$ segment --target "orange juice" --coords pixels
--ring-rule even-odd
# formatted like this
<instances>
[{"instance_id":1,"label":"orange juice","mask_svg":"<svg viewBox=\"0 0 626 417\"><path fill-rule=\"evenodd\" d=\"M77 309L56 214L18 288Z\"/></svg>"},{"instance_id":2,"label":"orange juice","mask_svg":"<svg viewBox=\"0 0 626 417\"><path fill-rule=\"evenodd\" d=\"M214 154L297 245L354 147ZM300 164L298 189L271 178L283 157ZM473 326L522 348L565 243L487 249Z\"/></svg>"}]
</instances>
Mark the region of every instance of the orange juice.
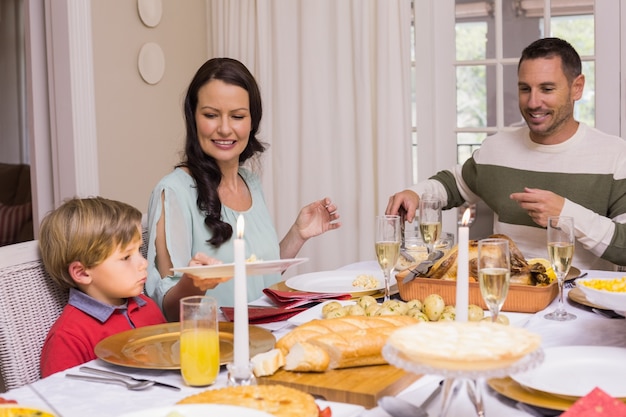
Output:
<instances>
[{"instance_id":1,"label":"orange juice","mask_svg":"<svg viewBox=\"0 0 626 417\"><path fill-rule=\"evenodd\" d=\"M181 334L180 341L180 353L181 371L183 378L188 385L193 386L204 386L212 384L215 380L219 372L220 367L219 350L219 336L218 332L212 329L201 329L184 330Z\"/></svg>"}]
</instances>

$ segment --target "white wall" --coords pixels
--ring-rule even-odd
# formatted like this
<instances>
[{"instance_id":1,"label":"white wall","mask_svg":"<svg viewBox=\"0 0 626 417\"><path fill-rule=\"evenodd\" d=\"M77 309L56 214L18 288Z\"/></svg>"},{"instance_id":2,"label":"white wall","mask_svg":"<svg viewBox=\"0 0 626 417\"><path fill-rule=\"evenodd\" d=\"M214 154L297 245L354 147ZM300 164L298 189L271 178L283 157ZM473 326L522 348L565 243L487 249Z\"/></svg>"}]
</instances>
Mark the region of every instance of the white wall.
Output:
<instances>
[{"instance_id":1,"label":"white wall","mask_svg":"<svg viewBox=\"0 0 626 417\"><path fill-rule=\"evenodd\" d=\"M151 28L144 25L139 17L136 1L122 0L94 0L91 5L92 13L95 95L100 196L125 201L146 213L149 195L156 182L178 162L184 139L184 126L182 110L182 100L188 83L199 66L207 59L206 18L205 0L164 0L161 21L156 27ZM165 58L165 71L162 80L153 86L143 81L138 71L137 60L141 46L147 42L157 42L163 50Z\"/></svg>"}]
</instances>

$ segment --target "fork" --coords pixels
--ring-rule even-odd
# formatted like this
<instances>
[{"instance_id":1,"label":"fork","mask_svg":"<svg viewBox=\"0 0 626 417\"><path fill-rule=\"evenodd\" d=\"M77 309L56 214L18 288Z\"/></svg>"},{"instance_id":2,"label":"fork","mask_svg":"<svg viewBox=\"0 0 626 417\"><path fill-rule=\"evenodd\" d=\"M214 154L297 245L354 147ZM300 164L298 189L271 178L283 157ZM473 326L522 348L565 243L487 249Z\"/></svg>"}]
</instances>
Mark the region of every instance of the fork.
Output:
<instances>
[{"instance_id":1,"label":"fork","mask_svg":"<svg viewBox=\"0 0 626 417\"><path fill-rule=\"evenodd\" d=\"M569 280L564 283L564 288L570 289L576 287L575 280L585 277L589 273L585 272Z\"/></svg>"},{"instance_id":2,"label":"fork","mask_svg":"<svg viewBox=\"0 0 626 417\"><path fill-rule=\"evenodd\" d=\"M86 366L82 366L78 369L83 372L94 374L107 377L112 378L120 379L131 383L136 382L150 382L154 385L159 386L170 389L179 391L180 387L153 380L132 377L132 376L119 373L90 367Z\"/></svg>"}]
</instances>

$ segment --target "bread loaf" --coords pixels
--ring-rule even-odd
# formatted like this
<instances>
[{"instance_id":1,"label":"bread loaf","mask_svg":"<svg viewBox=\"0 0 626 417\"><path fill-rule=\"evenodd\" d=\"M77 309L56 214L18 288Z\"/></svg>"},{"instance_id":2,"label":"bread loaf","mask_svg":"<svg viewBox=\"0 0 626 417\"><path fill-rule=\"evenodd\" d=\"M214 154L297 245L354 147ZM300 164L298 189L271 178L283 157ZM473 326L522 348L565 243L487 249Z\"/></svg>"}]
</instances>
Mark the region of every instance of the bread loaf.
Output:
<instances>
[{"instance_id":1,"label":"bread loaf","mask_svg":"<svg viewBox=\"0 0 626 417\"><path fill-rule=\"evenodd\" d=\"M285 365L285 357L280 349L273 349L269 351L260 353L251 358L251 361L253 365L253 371L256 377L271 375L275 373L279 369Z\"/></svg>"},{"instance_id":2,"label":"bread loaf","mask_svg":"<svg viewBox=\"0 0 626 417\"><path fill-rule=\"evenodd\" d=\"M284 369L292 371L309 372L321 372L332 369L382 364L386 363L381 352L390 334L399 327L417 323L416 319L406 316L356 317L351 316L331 319L315 320L304 324L293 330L278 341L276 346L285 353L286 363Z\"/></svg>"}]
</instances>

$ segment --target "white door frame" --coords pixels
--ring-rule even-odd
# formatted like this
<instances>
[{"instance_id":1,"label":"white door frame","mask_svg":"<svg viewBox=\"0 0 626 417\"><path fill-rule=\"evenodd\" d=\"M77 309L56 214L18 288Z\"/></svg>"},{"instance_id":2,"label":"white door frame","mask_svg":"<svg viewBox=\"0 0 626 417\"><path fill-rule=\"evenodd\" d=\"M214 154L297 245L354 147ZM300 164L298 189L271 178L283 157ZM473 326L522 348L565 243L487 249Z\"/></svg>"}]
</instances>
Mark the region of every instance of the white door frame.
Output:
<instances>
[{"instance_id":1,"label":"white door frame","mask_svg":"<svg viewBox=\"0 0 626 417\"><path fill-rule=\"evenodd\" d=\"M27 104L35 235L38 236L38 226L42 217L67 197L97 195L99 191L97 141L95 111L91 14L91 0L26 0L25 7Z\"/></svg>"}]
</instances>

